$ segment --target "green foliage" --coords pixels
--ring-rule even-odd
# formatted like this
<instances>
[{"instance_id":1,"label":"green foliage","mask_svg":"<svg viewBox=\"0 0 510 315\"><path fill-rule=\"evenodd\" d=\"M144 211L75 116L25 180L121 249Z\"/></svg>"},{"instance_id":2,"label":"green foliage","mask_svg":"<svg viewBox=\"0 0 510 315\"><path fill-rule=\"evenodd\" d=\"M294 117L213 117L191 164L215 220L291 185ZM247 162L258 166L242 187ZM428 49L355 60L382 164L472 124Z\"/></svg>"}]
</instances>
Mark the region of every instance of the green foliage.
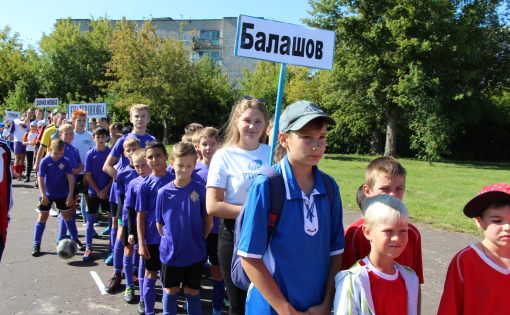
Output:
<instances>
[{"instance_id":1,"label":"green foliage","mask_svg":"<svg viewBox=\"0 0 510 315\"><path fill-rule=\"evenodd\" d=\"M508 69L510 65L508 29L500 24L496 8L506 1L414 1L406 0L380 1L317 0L311 2L313 18L307 21L310 25L335 30L337 35L335 66L323 96L323 105L333 111L339 123L333 133L334 139L346 144L345 137L351 137L356 142L361 138L368 138L373 152L377 152L376 144L381 143L380 138L391 120L398 120L398 130L406 131L410 147L418 157L431 161L450 154L450 148L457 131L470 121L477 121L490 106L490 95L509 83ZM365 150L366 140L357 149ZM390 134L394 139L398 134ZM400 152L407 151L403 147Z\"/></svg>"},{"instance_id":2,"label":"green foliage","mask_svg":"<svg viewBox=\"0 0 510 315\"><path fill-rule=\"evenodd\" d=\"M106 19L92 21L89 32L81 33L79 27L68 19L57 21L54 31L48 35L43 36L40 43L41 57L39 68L39 80L41 84L41 94L46 97L59 97L60 103L77 102L87 102L104 94L100 86L105 84L105 65L111 55L107 45L111 38L112 28Z\"/></svg>"}]
</instances>

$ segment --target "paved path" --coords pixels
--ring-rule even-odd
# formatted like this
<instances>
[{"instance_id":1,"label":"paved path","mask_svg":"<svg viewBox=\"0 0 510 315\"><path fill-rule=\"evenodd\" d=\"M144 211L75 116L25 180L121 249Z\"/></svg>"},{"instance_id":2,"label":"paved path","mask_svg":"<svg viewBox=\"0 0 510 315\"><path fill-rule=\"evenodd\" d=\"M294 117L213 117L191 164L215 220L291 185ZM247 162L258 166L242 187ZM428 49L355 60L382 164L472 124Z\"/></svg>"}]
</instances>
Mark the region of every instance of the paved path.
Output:
<instances>
[{"instance_id":1,"label":"paved path","mask_svg":"<svg viewBox=\"0 0 510 315\"><path fill-rule=\"evenodd\" d=\"M82 262L80 253L67 262L56 257L54 242L56 238L57 222L55 218L50 218L43 238L42 249L46 254L38 258L30 256L33 236L33 228L37 215L34 211L36 200L36 190L31 186L21 184L15 180L14 195L15 205L12 210L7 245L0 267L0 314L121 314L119 313L136 314L136 306L126 304L122 298L122 293L111 295L102 295L90 272L96 272L104 284L112 273L112 267L106 266L101 258L87 263ZM423 249L425 280L423 288L422 314L435 314L441 293L447 265L454 254L469 243L475 241L476 237L455 233L444 232L425 225L417 224L423 236ZM94 240L96 252L104 257L107 247L107 238ZM206 296L203 300L203 314L210 314L210 301L207 296L211 289L206 287ZM345 212L344 224L347 225L358 218L358 212ZM85 235L81 220L78 224L80 235ZM156 308L161 310L161 303L157 302Z\"/></svg>"}]
</instances>

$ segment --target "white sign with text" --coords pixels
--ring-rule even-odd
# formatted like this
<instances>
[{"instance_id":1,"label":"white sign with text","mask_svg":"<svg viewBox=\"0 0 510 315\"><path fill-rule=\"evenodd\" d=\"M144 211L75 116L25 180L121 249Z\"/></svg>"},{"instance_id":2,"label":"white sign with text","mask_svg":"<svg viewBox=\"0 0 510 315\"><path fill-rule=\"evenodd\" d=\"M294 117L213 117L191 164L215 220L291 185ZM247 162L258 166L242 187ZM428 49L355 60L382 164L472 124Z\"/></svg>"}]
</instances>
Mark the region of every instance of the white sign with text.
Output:
<instances>
[{"instance_id":1,"label":"white sign with text","mask_svg":"<svg viewBox=\"0 0 510 315\"><path fill-rule=\"evenodd\" d=\"M331 31L314 28L258 18L243 15L239 15L236 40L234 55L239 56L265 60L282 63L331 70L333 66L333 59L335 47L335 33Z\"/></svg>"},{"instance_id":2,"label":"white sign with text","mask_svg":"<svg viewBox=\"0 0 510 315\"><path fill-rule=\"evenodd\" d=\"M58 105L58 98L36 98L34 103L36 107L57 107Z\"/></svg>"},{"instance_id":3,"label":"white sign with text","mask_svg":"<svg viewBox=\"0 0 510 315\"><path fill-rule=\"evenodd\" d=\"M69 104L68 107L68 118L71 119L72 113L73 111L77 109L81 109L87 112L87 118L99 118L106 117L107 115L107 110L106 103L91 103L87 104Z\"/></svg>"}]
</instances>

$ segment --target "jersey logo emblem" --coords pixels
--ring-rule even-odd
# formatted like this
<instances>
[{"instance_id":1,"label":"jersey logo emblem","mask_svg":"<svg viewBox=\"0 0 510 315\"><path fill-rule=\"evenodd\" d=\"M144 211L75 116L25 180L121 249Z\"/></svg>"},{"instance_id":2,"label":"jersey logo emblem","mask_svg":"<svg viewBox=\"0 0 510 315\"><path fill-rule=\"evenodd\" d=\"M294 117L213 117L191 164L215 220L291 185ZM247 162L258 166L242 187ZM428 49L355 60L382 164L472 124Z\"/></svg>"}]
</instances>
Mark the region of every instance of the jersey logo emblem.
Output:
<instances>
[{"instance_id":1,"label":"jersey logo emblem","mask_svg":"<svg viewBox=\"0 0 510 315\"><path fill-rule=\"evenodd\" d=\"M259 159L255 159L257 160L253 160L248 166L249 169L252 170L258 170L262 165L262 161Z\"/></svg>"},{"instance_id":2,"label":"jersey logo emblem","mask_svg":"<svg viewBox=\"0 0 510 315\"><path fill-rule=\"evenodd\" d=\"M64 169L65 165L62 163L60 163L58 167L62 170Z\"/></svg>"},{"instance_id":3,"label":"jersey logo emblem","mask_svg":"<svg viewBox=\"0 0 510 315\"><path fill-rule=\"evenodd\" d=\"M197 192L196 191L192 191L194 192L190 193L189 197L193 202L197 202L199 200L199 196Z\"/></svg>"}]
</instances>

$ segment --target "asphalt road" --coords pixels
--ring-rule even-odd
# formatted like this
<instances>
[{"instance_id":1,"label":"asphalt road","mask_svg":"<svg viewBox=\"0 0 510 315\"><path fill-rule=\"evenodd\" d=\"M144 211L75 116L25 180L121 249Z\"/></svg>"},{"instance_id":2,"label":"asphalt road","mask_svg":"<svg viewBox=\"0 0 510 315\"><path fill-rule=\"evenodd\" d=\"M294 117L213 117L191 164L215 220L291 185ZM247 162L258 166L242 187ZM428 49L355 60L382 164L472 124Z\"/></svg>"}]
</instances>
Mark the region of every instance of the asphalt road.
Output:
<instances>
[{"instance_id":1,"label":"asphalt road","mask_svg":"<svg viewBox=\"0 0 510 315\"><path fill-rule=\"evenodd\" d=\"M43 256L36 258L31 256L33 237L33 228L38 214L34 211L36 206L37 190L33 188L33 182L28 186L14 180L14 207L11 211L11 220L8 232L8 241L0 266L0 314L131 314L136 314L136 305L129 305L123 301L123 291L116 294L102 294L97 283L92 277L92 273L96 273L104 285L112 273L112 268L105 265L103 261L108 245L108 238L94 239L94 247L95 257L89 262L83 263L80 252L70 260L62 260L56 255L55 247L57 220L50 217L43 237L42 246ZM438 230L426 225L416 224L422 233L425 283L422 287L422 314L435 314L441 294L445 275L448 264L453 255L468 244L477 240L475 237L458 233L452 233ZM211 309L209 296L211 287L205 284L203 297L203 314L211 314ZM346 226L358 218L358 212L345 211L344 222ZM84 239L84 228L80 220L77 224L81 239ZM161 299L159 295L156 309L162 311ZM97 227L98 232L102 229Z\"/></svg>"}]
</instances>

